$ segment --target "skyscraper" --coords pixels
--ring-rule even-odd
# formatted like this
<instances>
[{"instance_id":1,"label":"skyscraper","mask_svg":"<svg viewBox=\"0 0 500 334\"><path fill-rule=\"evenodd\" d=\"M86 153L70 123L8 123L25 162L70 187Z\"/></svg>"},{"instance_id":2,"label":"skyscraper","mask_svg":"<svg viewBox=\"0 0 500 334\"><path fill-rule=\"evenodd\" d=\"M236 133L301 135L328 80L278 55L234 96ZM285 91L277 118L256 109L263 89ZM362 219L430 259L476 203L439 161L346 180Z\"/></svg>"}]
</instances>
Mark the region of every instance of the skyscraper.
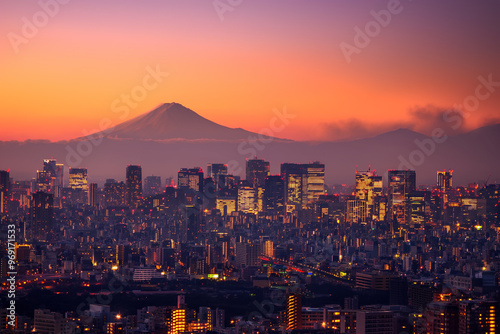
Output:
<instances>
[{"instance_id":1,"label":"skyscraper","mask_svg":"<svg viewBox=\"0 0 500 334\"><path fill-rule=\"evenodd\" d=\"M113 179L107 179L104 188L105 201L106 207L113 206L122 206L126 205L126 186L124 182L118 182Z\"/></svg>"},{"instance_id":2,"label":"skyscraper","mask_svg":"<svg viewBox=\"0 0 500 334\"><path fill-rule=\"evenodd\" d=\"M284 214L284 196L285 192L284 187L284 182L283 178L279 175L271 175L265 178L263 201L263 211L269 214Z\"/></svg>"},{"instance_id":3,"label":"skyscraper","mask_svg":"<svg viewBox=\"0 0 500 334\"><path fill-rule=\"evenodd\" d=\"M215 189L218 190L225 186L224 182L225 180L224 176L228 176L228 165L219 163L209 163L207 166L207 177L212 178L213 181L215 185Z\"/></svg>"},{"instance_id":4,"label":"skyscraper","mask_svg":"<svg viewBox=\"0 0 500 334\"><path fill-rule=\"evenodd\" d=\"M325 165L318 162L314 162L309 164L303 164L285 163L281 165L281 175L284 180L285 194L285 203L287 208L302 209L311 208L313 203L318 199L320 195L324 194L325 178L324 179Z\"/></svg>"},{"instance_id":5,"label":"skyscraper","mask_svg":"<svg viewBox=\"0 0 500 334\"><path fill-rule=\"evenodd\" d=\"M411 217L408 199L408 194L416 190L416 174L414 170L388 170L388 216L389 220L397 221L400 224L404 224L409 223Z\"/></svg>"},{"instance_id":6,"label":"skyscraper","mask_svg":"<svg viewBox=\"0 0 500 334\"><path fill-rule=\"evenodd\" d=\"M246 179L250 184L254 188L263 187L265 183L265 178L270 175L270 163L264 160L255 158L256 159L251 159L246 161Z\"/></svg>"},{"instance_id":7,"label":"skyscraper","mask_svg":"<svg viewBox=\"0 0 500 334\"><path fill-rule=\"evenodd\" d=\"M90 183L89 187L88 200L88 205L94 208L98 206L98 191L99 191L98 187L96 183Z\"/></svg>"},{"instance_id":8,"label":"skyscraper","mask_svg":"<svg viewBox=\"0 0 500 334\"><path fill-rule=\"evenodd\" d=\"M85 192L89 192L88 191L87 168L71 168L70 166L69 173L69 187L72 189L80 189Z\"/></svg>"},{"instance_id":9,"label":"skyscraper","mask_svg":"<svg viewBox=\"0 0 500 334\"><path fill-rule=\"evenodd\" d=\"M437 171L437 186L440 190L444 192L450 190L452 187L452 178L453 170L449 170L449 171L444 170L442 171Z\"/></svg>"},{"instance_id":10,"label":"skyscraper","mask_svg":"<svg viewBox=\"0 0 500 334\"><path fill-rule=\"evenodd\" d=\"M215 180L218 175L227 175L228 173L228 166L227 164L217 163L209 163L207 166L207 177L210 177Z\"/></svg>"},{"instance_id":11,"label":"skyscraper","mask_svg":"<svg viewBox=\"0 0 500 334\"><path fill-rule=\"evenodd\" d=\"M490 300L462 300L459 304L459 334L489 334L498 333L500 328L500 323L499 305L498 301Z\"/></svg>"},{"instance_id":12,"label":"skyscraper","mask_svg":"<svg viewBox=\"0 0 500 334\"><path fill-rule=\"evenodd\" d=\"M238 210L247 213L255 213L257 208L257 196L256 189L252 187L248 186L240 186L238 189Z\"/></svg>"},{"instance_id":13,"label":"skyscraper","mask_svg":"<svg viewBox=\"0 0 500 334\"><path fill-rule=\"evenodd\" d=\"M0 214L4 214L7 213L7 201L9 197L10 189L10 174L8 170L6 171L0 171Z\"/></svg>"},{"instance_id":14,"label":"skyscraper","mask_svg":"<svg viewBox=\"0 0 500 334\"><path fill-rule=\"evenodd\" d=\"M47 234L52 229L53 215L53 194L50 194L42 192L35 192L32 196L32 205L31 209L32 227L33 239L41 241L46 241Z\"/></svg>"},{"instance_id":15,"label":"skyscraper","mask_svg":"<svg viewBox=\"0 0 500 334\"><path fill-rule=\"evenodd\" d=\"M127 205L133 208L137 208L141 202L143 193L142 190L142 167L138 165L128 165L126 169L126 189L127 193L126 197Z\"/></svg>"},{"instance_id":16,"label":"skyscraper","mask_svg":"<svg viewBox=\"0 0 500 334\"><path fill-rule=\"evenodd\" d=\"M377 176L375 171L356 171L356 186L355 199L358 200L366 201L367 207L366 217L370 219L373 213L373 209L375 202L375 198L382 195L383 186L382 181L382 176Z\"/></svg>"},{"instance_id":17,"label":"skyscraper","mask_svg":"<svg viewBox=\"0 0 500 334\"><path fill-rule=\"evenodd\" d=\"M297 293L292 293L288 295L286 303L286 329L289 330L301 329L302 328L301 324L302 320L302 308L301 295Z\"/></svg>"},{"instance_id":18,"label":"skyscraper","mask_svg":"<svg viewBox=\"0 0 500 334\"><path fill-rule=\"evenodd\" d=\"M188 190L192 190L199 193L203 192L203 186L204 174L202 169L198 167L189 169L187 168L182 168L178 173L178 185L179 189Z\"/></svg>"},{"instance_id":19,"label":"skyscraper","mask_svg":"<svg viewBox=\"0 0 500 334\"><path fill-rule=\"evenodd\" d=\"M432 302L427 305L425 313L426 327L426 333L432 334L436 334L440 333L445 334L458 333L458 324L459 320L458 307L455 303L449 302Z\"/></svg>"},{"instance_id":20,"label":"skyscraper","mask_svg":"<svg viewBox=\"0 0 500 334\"><path fill-rule=\"evenodd\" d=\"M149 176L144 179L144 196L150 196L159 194L162 192L161 185L161 177L159 176Z\"/></svg>"},{"instance_id":21,"label":"skyscraper","mask_svg":"<svg viewBox=\"0 0 500 334\"><path fill-rule=\"evenodd\" d=\"M33 191L42 191L44 192L53 194L54 189L53 188L53 182L52 175L50 171L41 170L37 170L37 174Z\"/></svg>"},{"instance_id":22,"label":"skyscraper","mask_svg":"<svg viewBox=\"0 0 500 334\"><path fill-rule=\"evenodd\" d=\"M69 193L65 196L71 198L71 202L74 204L79 203L77 204L83 205L88 204L88 191L87 168L71 168L70 166L69 173L69 189L70 187Z\"/></svg>"}]
</instances>

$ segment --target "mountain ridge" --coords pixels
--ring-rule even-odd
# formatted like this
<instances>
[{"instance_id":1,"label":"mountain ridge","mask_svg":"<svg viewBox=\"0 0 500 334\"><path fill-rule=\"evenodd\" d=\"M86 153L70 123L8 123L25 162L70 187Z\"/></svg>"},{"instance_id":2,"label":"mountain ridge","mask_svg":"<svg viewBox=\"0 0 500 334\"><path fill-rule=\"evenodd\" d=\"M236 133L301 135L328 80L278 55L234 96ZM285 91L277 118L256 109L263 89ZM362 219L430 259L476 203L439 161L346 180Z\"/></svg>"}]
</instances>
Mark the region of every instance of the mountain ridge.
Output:
<instances>
[{"instance_id":1,"label":"mountain ridge","mask_svg":"<svg viewBox=\"0 0 500 334\"><path fill-rule=\"evenodd\" d=\"M103 137L121 139L150 140L157 140L161 141L170 140L247 140L251 137L262 136L266 138L271 138L240 128L232 128L224 126L205 118L194 111L176 102L164 103L152 110L117 125L111 128L89 135L95 137ZM290 140L286 139L271 137L277 140ZM85 139L85 137L81 137L77 139Z\"/></svg>"}]
</instances>

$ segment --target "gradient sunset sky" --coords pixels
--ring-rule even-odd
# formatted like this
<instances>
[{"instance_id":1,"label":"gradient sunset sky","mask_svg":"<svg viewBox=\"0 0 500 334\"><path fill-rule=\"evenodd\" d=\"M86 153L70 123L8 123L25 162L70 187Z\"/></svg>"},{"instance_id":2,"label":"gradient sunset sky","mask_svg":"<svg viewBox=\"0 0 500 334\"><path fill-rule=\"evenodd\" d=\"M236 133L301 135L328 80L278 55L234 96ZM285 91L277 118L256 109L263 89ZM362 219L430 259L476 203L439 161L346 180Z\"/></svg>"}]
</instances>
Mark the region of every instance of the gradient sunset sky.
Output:
<instances>
[{"instance_id":1,"label":"gradient sunset sky","mask_svg":"<svg viewBox=\"0 0 500 334\"><path fill-rule=\"evenodd\" d=\"M47 5L53 17L41 13L42 7L55 1L0 0L0 101L0 140L48 139L52 141L80 137L85 132L97 131L102 118L111 119L114 125L122 121L112 109L113 102L142 84L148 68L158 68L170 74L130 111L127 118L135 117L165 102L177 102L222 125L258 132L269 125L274 109L285 109L296 116L286 128L275 136L301 140L333 140L365 137L404 126L426 134L442 123L442 111L453 109L476 91L480 76L500 82L500 3L495 0L476 1L462 0L407 0L399 2L399 13L391 15L391 20L370 38L370 42L347 60L340 47L342 42L355 46L356 26L362 30L375 19L371 12L385 10L392 1L268 0L219 1L237 5L220 16L212 1L131 1L66 0L57 8ZM486 124L499 123L500 87L496 88L467 119L466 126L455 131L466 131ZM25 26L37 24L35 33Z\"/></svg>"}]
</instances>

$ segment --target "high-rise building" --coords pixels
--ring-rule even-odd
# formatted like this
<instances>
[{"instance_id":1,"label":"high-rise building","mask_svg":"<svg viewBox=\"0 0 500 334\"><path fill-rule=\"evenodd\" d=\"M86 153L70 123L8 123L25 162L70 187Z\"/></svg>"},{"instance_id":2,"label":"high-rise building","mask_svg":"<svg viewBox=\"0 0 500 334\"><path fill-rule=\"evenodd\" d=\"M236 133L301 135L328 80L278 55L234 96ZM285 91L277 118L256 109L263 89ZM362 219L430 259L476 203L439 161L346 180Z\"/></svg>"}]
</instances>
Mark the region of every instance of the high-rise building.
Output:
<instances>
[{"instance_id":1,"label":"high-rise building","mask_svg":"<svg viewBox=\"0 0 500 334\"><path fill-rule=\"evenodd\" d=\"M279 175L269 175L265 180L263 198L263 211L269 214L283 214L284 212L285 204L284 193L285 195L284 182L283 178Z\"/></svg>"},{"instance_id":2,"label":"high-rise building","mask_svg":"<svg viewBox=\"0 0 500 334\"><path fill-rule=\"evenodd\" d=\"M137 208L140 204L143 196L142 181L142 167L138 165L128 165L126 169L126 189L127 193L126 197L127 205L133 208Z\"/></svg>"},{"instance_id":3,"label":"high-rise building","mask_svg":"<svg viewBox=\"0 0 500 334\"><path fill-rule=\"evenodd\" d=\"M41 191L52 194L54 190L53 187L53 182L52 175L50 171L41 170L37 170L37 174L33 191Z\"/></svg>"},{"instance_id":4,"label":"high-rise building","mask_svg":"<svg viewBox=\"0 0 500 334\"><path fill-rule=\"evenodd\" d=\"M256 188L264 186L266 177L270 175L270 162L260 159L254 158L255 159L250 159L246 161L246 179L252 187Z\"/></svg>"},{"instance_id":5,"label":"high-rise building","mask_svg":"<svg viewBox=\"0 0 500 334\"><path fill-rule=\"evenodd\" d=\"M98 185L95 183L90 183L89 188L88 199L88 203L90 207L96 208L98 205L98 191L99 193Z\"/></svg>"},{"instance_id":6,"label":"high-rise building","mask_svg":"<svg viewBox=\"0 0 500 334\"><path fill-rule=\"evenodd\" d=\"M69 189L65 189L66 191L64 197L69 197L69 201L73 204L82 204L80 205L88 204L88 191L87 168L69 168Z\"/></svg>"},{"instance_id":7,"label":"high-rise building","mask_svg":"<svg viewBox=\"0 0 500 334\"><path fill-rule=\"evenodd\" d=\"M286 207L293 206L294 209L298 209L302 208L302 204L305 200L304 201L305 193L305 174L303 166L299 164L287 163L281 164L281 176L284 180L285 202Z\"/></svg>"},{"instance_id":8,"label":"high-rise building","mask_svg":"<svg viewBox=\"0 0 500 334\"><path fill-rule=\"evenodd\" d=\"M318 200L319 196L325 194L325 165L317 161L312 163L306 164L304 166L306 174L306 189L305 187L306 195L306 201L305 206L303 202L303 208L312 208L313 203Z\"/></svg>"},{"instance_id":9,"label":"high-rise building","mask_svg":"<svg viewBox=\"0 0 500 334\"><path fill-rule=\"evenodd\" d=\"M426 333L433 334L447 334L458 333L458 329L459 317L458 307L455 303L449 302L431 302L427 307L425 313L426 329Z\"/></svg>"},{"instance_id":10,"label":"high-rise building","mask_svg":"<svg viewBox=\"0 0 500 334\"><path fill-rule=\"evenodd\" d=\"M499 319L500 321L499 305L498 301L488 300L462 300L459 304L459 327L458 334L489 334L498 333L500 328Z\"/></svg>"},{"instance_id":11,"label":"high-rise building","mask_svg":"<svg viewBox=\"0 0 500 334\"><path fill-rule=\"evenodd\" d=\"M235 247L236 253L236 259L235 259L237 267L239 268L242 266L246 267L251 266L255 266L259 265L260 261L260 256L262 252L262 247L260 243L237 242Z\"/></svg>"},{"instance_id":12,"label":"high-rise building","mask_svg":"<svg viewBox=\"0 0 500 334\"><path fill-rule=\"evenodd\" d=\"M382 180L382 176L377 176L375 171L356 171L356 185L355 200L361 200L366 201L367 206L366 215L367 218L372 218L374 209L375 201L377 197L382 195L383 187Z\"/></svg>"},{"instance_id":13,"label":"high-rise building","mask_svg":"<svg viewBox=\"0 0 500 334\"><path fill-rule=\"evenodd\" d=\"M417 226L422 226L430 221L431 221L431 211L430 207L431 197L431 193L428 191L413 191L408 195L408 199L410 210L410 223L412 227Z\"/></svg>"},{"instance_id":14,"label":"high-rise building","mask_svg":"<svg viewBox=\"0 0 500 334\"><path fill-rule=\"evenodd\" d=\"M281 165L281 176L284 180L285 192L285 203L287 207L292 207L295 209L303 209L312 208L313 203L318 200L319 196L324 194L325 180L324 174L325 172L325 165L318 162L314 162L309 164L303 164L285 163Z\"/></svg>"},{"instance_id":15,"label":"high-rise building","mask_svg":"<svg viewBox=\"0 0 500 334\"><path fill-rule=\"evenodd\" d=\"M257 196L256 189L252 187L248 186L240 186L238 189L238 210L247 213L255 213L257 209Z\"/></svg>"},{"instance_id":16,"label":"high-rise building","mask_svg":"<svg viewBox=\"0 0 500 334\"><path fill-rule=\"evenodd\" d=\"M62 204L62 193L64 185L64 164L58 164L55 159L43 159L43 170L38 170L34 186L32 191L41 191L49 193L54 195L54 206L60 208L61 208Z\"/></svg>"},{"instance_id":17,"label":"high-rise building","mask_svg":"<svg viewBox=\"0 0 500 334\"><path fill-rule=\"evenodd\" d=\"M32 206L31 210L32 226L33 239L41 241L46 241L47 234L52 229L53 215L53 201L54 195L42 192L35 192L32 196Z\"/></svg>"},{"instance_id":18,"label":"high-rise building","mask_svg":"<svg viewBox=\"0 0 500 334\"><path fill-rule=\"evenodd\" d=\"M187 310L185 302L185 295L178 295L177 308L172 310L170 322L170 329L169 334L178 334L186 332L187 328L187 316L188 318Z\"/></svg>"},{"instance_id":19,"label":"high-rise building","mask_svg":"<svg viewBox=\"0 0 500 334\"><path fill-rule=\"evenodd\" d=\"M302 329L302 302L301 295L297 293L292 293L287 296L286 307L286 329L291 330Z\"/></svg>"},{"instance_id":20,"label":"high-rise building","mask_svg":"<svg viewBox=\"0 0 500 334\"><path fill-rule=\"evenodd\" d=\"M233 197L218 197L216 201L216 209L220 211L222 215L231 215L232 212L236 211L237 201L237 199Z\"/></svg>"},{"instance_id":21,"label":"high-rise building","mask_svg":"<svg viewBox=\"0 0 500 334\"><path fill-rule=\"evenodd\" d=\"M367 206L367 202L368 201L364 200L352 199L354 200L348 200L347 203L347 208L346 221L350 223L356 223L354 224L362 223L366 223L367 213L368 209Z\"/></svg>"},{"instance_id":22,"label":"high-rise building","mask_svg":"<svg viewBox=\"0 0 500 334\"><path fill-rule=\"evenodd\" d=\"M215 180L217 175L227 175L228 173L228 166L227 164L217 163L209 163L207 166L207 177L210 177Z\"/></svg>"},{"instance_id":23,"label":"high-rise building","mask_svg":"<svg viewBox=\"0 0 500 334\"><path fill-rule=\"evenodd\" d=\"M50 180L49 179L50 187L49 185L50 191L50 193L54 193L55 196L55 192L56 188L58 182L62 180L58 179L57 178L58 169L57 167L57 163L55 159L44 159L43 162L44 168L43 166L43 171L47 172L49 176ZM59 187L61 187L60 184Z\"/></svg>"},{"instance_id":24,"label":"high-rise building","mask_svg":"<svg viewBox=\"0 0 500 334\"><path fill-rule=\"evenodd\" d=\"M437 187L444 192L449 191L452 187L452 178L453 170L449 170L449 171L444 170L442 171L437 171Z\"/></svg>"},{"instance_id":25,"label":"high-rise building","mask_svg":"<svg viewBox=\"0 0 500 334\"><path fill-rule=\"evenodd\" d=\"M203 192L204 173L202 169L198 167L189 169L187 168L182 168L178 173L178 188L185 190L191 190L199 193Z\"/></svg>"},{"instance_id":26,"label":"high-rise building","mask_svg":"<svg viewBox=\"0 0 500 334\"><path fill-rule=\"evenodd\" d=\"M115 206L122 206L126 205L126 186L124 182L118 182L113 179L107 179L104 188L105 201L106 207Z\"/></svg>"},{"instance_id":27,"label":"high-rise building","mask_svg":"<svg viewBox=\"0 0 500 334\"><path fill-rule=\"evenodd\" d=\"M150 196L159 194L162 192L161 181L161 177L159 176L149 176L144 179L144 196Z\"/></svg>"},{"instance_id":28,"label":"high-rise building","mask_svg":"<svg viewBox=\"0 0 500 334\"><path fill-rule=\"evenodd\" d=\"M2 170L1 172L0 170L0 214L6 214L7 212L7 201L9 197L10 191L10 174L8 170L6 171Z\"/></svg>"},{"instance_id":29,"label":"high-rise building","mask_svg":"<svg viewBox=\"0 0 500 334\"><path fill-rule=\"evenodd\" d=\"M88 191L87 168L71 168L70 166L69 173L69 187L72 189L80 189L86 193L88 192Z\"/></svg>"},{"instance_id":30,"label":"high-rise building","mask_svg":"<svg viewBox=\"0 0 500 334\"><path fill-rule=\"evenodd\" d=\"M217 163L209 163L207 166L207 177L212 178L215 184L217 190L223 187L224 181L222 177L220 176L227 175L228 175L228 166L227 164Z\"/></svg>"},{"instance_id":31,"label":"high-rise building","mask_svg":"<svg viewBox=\"0 0 500 334\"><path fill-rule=\"evenodd\" d=\"M388 173L388 216L389 220L396 221L400 224L405 224L409 223L411 217L408 196L411 192L416 190L416 174L414 170L389 170Z\"/></svg>"}]
</instances>

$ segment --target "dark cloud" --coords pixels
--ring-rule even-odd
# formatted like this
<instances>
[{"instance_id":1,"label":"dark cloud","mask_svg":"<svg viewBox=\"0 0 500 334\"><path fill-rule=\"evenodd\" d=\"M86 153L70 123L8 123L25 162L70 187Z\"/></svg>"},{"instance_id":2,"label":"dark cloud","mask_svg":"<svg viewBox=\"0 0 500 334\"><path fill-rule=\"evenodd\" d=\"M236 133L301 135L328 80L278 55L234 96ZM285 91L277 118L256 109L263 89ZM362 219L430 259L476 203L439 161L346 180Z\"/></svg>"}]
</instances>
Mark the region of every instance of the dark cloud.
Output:
<instances>
[{"instance_id":1,"label":"dark cloud","mask_svg":"<svg viewBox=\"0 0 500 334\"><path fill-rule=\"evenodd\" d=\"M352 140L372 137L382 133L400 128L405 128L408 124L403 123L377 124L365 122L354 118L352 119L344 120L331 123L323 124L320 133L321 138L329 140Z\"/></svg>"},{"instance_id":2,"label":"dark cloud","mask_svg":"<svg viewBox=\"0 0 500 334\"><path fill-rule=\"evenodd\" d=\"M455 135L469 131L468 127L467 118L463 117L461 111L447 108L442 108L432 105L428 105L424 107L418 106L408 111L411 120L407 128L426 135L431 135L434 130L438 128L444 130L447 135Z\"/></svg>"},{"instance_id":3,"label":"dark cloud","mask_svg":"<svg viewBox=\"0 0 500 334\"><path fill-rule=\"evenodd\" d=\"M431 105L417 106L408 111L409 121L378 123L372 123L353 118L325 124L322 125L319 135L322 139L339 141L352 140L376 136L376 135L390 131L403 128L418 132L430 136L435 129L442 129L447 135L451 136L463 133L471 130L467 117L463 117L461 111L448 108L443 108ZM485 118L481 124L483 126L500 123L500 118Z\"/></svg>"}]
</instances>

